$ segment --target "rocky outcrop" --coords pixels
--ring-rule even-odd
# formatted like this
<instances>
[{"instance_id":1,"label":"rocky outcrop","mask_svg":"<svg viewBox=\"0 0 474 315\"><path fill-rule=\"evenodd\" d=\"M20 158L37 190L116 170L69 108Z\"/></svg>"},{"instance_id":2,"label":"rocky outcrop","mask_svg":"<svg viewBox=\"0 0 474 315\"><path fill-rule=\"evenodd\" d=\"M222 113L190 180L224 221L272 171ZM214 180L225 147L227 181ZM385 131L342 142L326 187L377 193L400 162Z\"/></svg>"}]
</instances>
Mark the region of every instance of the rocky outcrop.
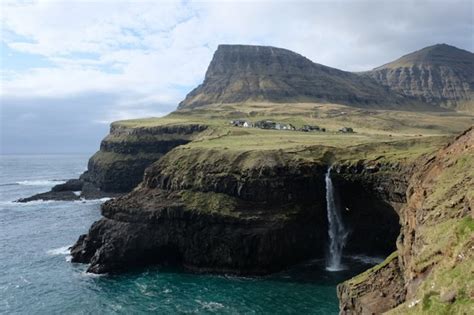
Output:
<instances>
[{"instance_id":1,"label":"rocky outcrop","mask_svg":"<svg viewBox=\"0 0 474 315\"><path fill-rule=\"evenodd\" d=\"M381 314L401 304L405 299L406 292L405 291L402 272L400 270L399 262L397 253L396 252L391 255L382 263L353 278L337 288L339 298L341 302L340 309L340 315L346 315L357 314L364 315Z\"/></svg>"},{"instance_id":2,"label":"rocky outcrop","mask_svg":"<svg viewBox=\"0 0 474 315\"><path fill-rule=\"evenodd\" d=\"M401 232L397 242L397 261L389 268L387 262L338 286L338 292L340 300L341 313L345 314L374 313L374 305L389 305L378 311L396 314L423 313L468 314L474 310L473 296L474 292L472 285L474 277L473 273L474 217L473 207L474 167L474 129L470 128L451 143L435 154L418 160L415 172L410 180L407 192L407 205L400 210ZM386 282L392 292L404 292L404 298L394 299L394 295L380 294L380 283ZM382 271L388 268L387 275Z\"/></svg>"},{"instance_id":3,"label":"rocky outcrop","mask_svg":"<svg viewBox=\"0 0 474 315\"><path fill-rule=\"evenodd\" d=\"M63 184L57 185L48 192L42 193L26 198L21 198L17 202L27 202L37 200L64 200L97 199L109 197L116 197L133 189L142 181L145 168L153 163L175 147L188 143L201 132L207 129L207 125L191 124L158 126L150 127L142 127L138 125L127 126L120 122L112 123L109 135L101 143L100 150L91 157L88 164L88 170L81 175L79 179L72 179Z\"/></svg>"},{"instance_id":4,"label":"rocky outcrop","mask_svg":"<svg viewBox=\"0 0 474 315\"><path fill-rule=\"evenodd\" d=\"M378 82L394 91L402 94L406 96L415 98L433 105L457 109L467 109L474 110L474 54L470 52L451 46L444 44L438 44L420 50L402 57L399 59L368 72L369 76L373 78Z\"/></svg>"},{"instance_id":5,"label":"rocky outcrop","mask_svg":"<svg viewBox=\"0 0 474 315\"><path fill-rule=\"evenodd\" d=\"M188 94L180 104L179 109L193 108L210 104L235 103L249 101L287 102L326 102L358 106L385 107L398 108L409 104L410 100L391 92L371 78L317 64L298 54L285 49L263 46L235 45L220 45L214 55L208 69L203 83Z\"/></svg>"},{"instance_id":6,"label":"rocky outcrop","mask_svg":"<svg viewBox=\"0 0 474 315\"><path fill-rule=\"evenodd\" d=\"M102 273L126 269L139 265L154 263L171 263L184 266L192 270L244 274L263 274L273 272L306 259L324 255L327 242L327 230L324 175L328 167L324 160L313 161L301 158L294 154L281 151L228 151L198 148L176 148L146 170L144 180L140 186L129 194L104 204L101 211L104 218L94 224L87 235L82 236L71 250L74 262L90 263L89 272ZM371 190L357 192L359 203L351 211L354 215L343 215L348 225L354 228L348 243L347 252L354 252L370 248L367 253L386 255L394 250L396 234L386 232L394 229L398 231L398 220L394 210L387 201L373 201L382 207L374 210L363 205L363 200L373 196ZM350 220L360 216L365 217L368 225L376 226L376 222L386 222L370 234L366 234L364 240L357 237L367 227ZM390 177L389 172L378 172L381 177ZM339 182L344 182L342 175Z\"/></svg>"},{"instance_id":7,"label":"rocky outcrop","mask_svg":"<svg viewBox=\"0 0 474 315\"><path fill-rule=\"evenodd\" d=\"M119 123L114 123L111 127L110 133L101 143L100 150L89 161L88 165L87 180L103 191L108 192L119 192L121 193L130 191L142 181L145 168L160 158L165 154L175 147L188 143L198 134L207 128L207 126L191 124L166 126L144 127L131 127L124 126Z\"/></svg>"}]
</instances>

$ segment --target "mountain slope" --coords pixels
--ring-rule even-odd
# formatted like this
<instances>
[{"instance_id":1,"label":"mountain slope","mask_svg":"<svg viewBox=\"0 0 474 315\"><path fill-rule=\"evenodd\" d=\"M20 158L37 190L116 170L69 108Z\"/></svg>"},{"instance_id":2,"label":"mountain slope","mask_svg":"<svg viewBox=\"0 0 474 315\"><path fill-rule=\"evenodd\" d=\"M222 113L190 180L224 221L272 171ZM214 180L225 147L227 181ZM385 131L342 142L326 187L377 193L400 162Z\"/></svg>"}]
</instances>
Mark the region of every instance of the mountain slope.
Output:
<instances>
[{"instance_id":1,"label":"mountain slope","mask_svg":"<svg viewBox=\"0 0 474 315\"><path fill-rule=\"evenodd\" d=\"M474 109L474 54L470 52L451 46L444 44L437 44L439 45L430 46L404 56L394 61L379 67L367 73L378 82L383 85L388 87L394 91L410 97L414 97L436 106L439 105L445 107L457 109Z\"/></svg>"},{"instance_id":2,"label":"mountain slope","mask_svg":"<svg viewBox=\"0 0 474 315\"><path fill-rule=\"evenodd\" d=\"M363 76L314 63L310 60L300 55L285 49L263 46L231 45L220 45L215 53L207 71L204 82L188 94L184 101L180 103L179 108L192 108L208 104L233 103L249 101L291 102L308 101L337 103L349 105L379 107L397 107L407 104L407 100L401 96L380 85L370 77Z\"/></svg>"}]
</instances>

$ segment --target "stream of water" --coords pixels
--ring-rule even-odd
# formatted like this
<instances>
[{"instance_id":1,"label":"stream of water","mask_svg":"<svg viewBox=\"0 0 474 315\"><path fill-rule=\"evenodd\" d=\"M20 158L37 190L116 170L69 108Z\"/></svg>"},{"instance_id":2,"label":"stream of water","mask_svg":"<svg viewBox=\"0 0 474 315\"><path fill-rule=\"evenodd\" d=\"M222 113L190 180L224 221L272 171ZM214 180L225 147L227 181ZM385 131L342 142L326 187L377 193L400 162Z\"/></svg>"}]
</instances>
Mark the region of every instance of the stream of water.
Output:
<instances>
[{"instance_id":1,"label":"stream of water","mask_svg":"<svg viewBox=\"0 0 474 315\"><path fill-rule=\"evenodd\" d=\"M342 220L339 206L338 205L334 188L331 177L332 166L328 168L325 176L326 190L327 213L328 223L329 245L328 257L327 259L326 270L331 271L339 271L345 269L344 265L341 265L342 253L347 240L348 232L345 227Z\"/></svg>"}]
</instances>

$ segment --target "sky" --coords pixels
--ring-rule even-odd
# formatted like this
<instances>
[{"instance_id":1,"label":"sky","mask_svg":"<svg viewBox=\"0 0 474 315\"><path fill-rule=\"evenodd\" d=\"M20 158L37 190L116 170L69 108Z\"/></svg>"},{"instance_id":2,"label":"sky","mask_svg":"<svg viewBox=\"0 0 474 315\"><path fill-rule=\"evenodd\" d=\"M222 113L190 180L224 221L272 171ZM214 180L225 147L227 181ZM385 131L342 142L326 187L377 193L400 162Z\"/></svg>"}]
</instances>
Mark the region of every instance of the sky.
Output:
<instances>
[{"instance_id":1,"label":"sky","mask_svg":"<svg viewBox=\"0 0 474 315\"><path fill-rule=\"evenodd\" d=\"M187 93L203 81L205 71L218 44L243 44L268 45L290 49L307 57L315 62L349 71L369 70L411 52L433 44L446 43L473 52L473 34L474 16L473 1L385 0L281 1L120 1L115 0L85 1L66 1L3 0L0 5L1 39L0 99L0 154L92 153L97 150L101 139L107 134L110 122L123 119L164 115L174 110Z\"/></svg>"}]
</instances>

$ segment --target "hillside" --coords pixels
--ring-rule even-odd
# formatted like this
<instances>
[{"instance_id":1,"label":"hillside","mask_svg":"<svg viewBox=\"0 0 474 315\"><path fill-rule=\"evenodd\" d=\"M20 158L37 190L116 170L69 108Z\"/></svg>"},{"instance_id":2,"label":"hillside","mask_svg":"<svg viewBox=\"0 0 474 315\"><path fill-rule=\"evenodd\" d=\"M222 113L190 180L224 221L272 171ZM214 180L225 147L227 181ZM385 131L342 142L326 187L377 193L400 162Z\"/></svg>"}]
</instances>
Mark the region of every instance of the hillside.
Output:
<instances>
[{"instance_id":1,"label":"hillside","mask_svg":"<svg viewBox=\"0 0 474 315\"><path fill-rule=\"evenodd\" d=\"M470 128L449 144L437 152L419 160L414 173L409 182L406 196L407 202L399 213L402 228L397 241L397 251L388 257L385 262L339 285L338 292L340 300L341 314L378 314L387 312L389 314L472 314L474 310L473 254L474 216L473 208L474 164L474 129Z\"/></svg>"},{"instance_id":2,"label":"hillside","mask_svg":"<svg viewBox=\"0 0 474 315\"><path fill-rule=\"evenodd\" d=\"M464 110L474 110L474 54L470 52L451 46L444 44L437 44L439 45L430 46L404 56L394 61L378 67L367 73L367 74L381 84L388 87L393 91L409 97L413 97L434 106L441 106L449 108Z\"/></svg>"},{"instance_id":3,"label":"hillside","mask_svg":"<svg viewBox=\"0 0 474 315\"><path fill-rule=\"evenodd\" d=\"M381 86L371 78L344 71L318 64L296 53L285 49L263 46L233 45L220 45L215 53L206 73L203 83L187 95L185 99L179 105L179 109L200 107L204 105L253 101L284 102L326 102L350 105L389 108L408 106L409 101Z\"/></svg>"}]
</instances>

